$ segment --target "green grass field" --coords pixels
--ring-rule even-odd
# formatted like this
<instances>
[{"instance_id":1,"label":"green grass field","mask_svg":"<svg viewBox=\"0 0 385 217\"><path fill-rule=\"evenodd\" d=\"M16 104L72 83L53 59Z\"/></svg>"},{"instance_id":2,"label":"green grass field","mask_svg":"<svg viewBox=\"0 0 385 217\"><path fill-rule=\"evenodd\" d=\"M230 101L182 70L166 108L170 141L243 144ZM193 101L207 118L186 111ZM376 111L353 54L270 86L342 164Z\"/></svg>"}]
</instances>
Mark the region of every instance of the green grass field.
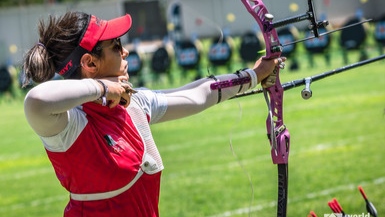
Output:
<instances>
[{"instance_id":1,"label":"green grass field","mask_svg":"<svg viewBox=\"0 0 385 217\"><path fill-rule=\"evenodd\" d=\"M312 84L313 98L304 101L300 96L301 87L285 92L284 103L284 120L291 133L291 148L289 164L289 193L288 216L306 216L311 209L321 216L332 213L326 203L333 198L337 198L347 214L366 214L364 201L357 189L358 184L363 186L369 198L373 202L381 216L385 214L385 170L383 165L385 138L385 87L384 60L372 64L347 71ZM165 168L163 172L160 205L161 217L236 216L256 216L271 217L276 216L277 167L272 164L265 126L267 109L262 95L254 95L225 102L197 115L180 120L153 125L153 134L164 160ZM56 178L40 141L27 124L23 112L23 94L17 94L16 100L4 95L0 100L0 139L0 216L13 217L49 217L62 216L62 211L68 199L68 194L60 185ZM305 55L299 56L302 64L301 69L295 72L283 71L281 78L283 82L305 77L333 69L343 65L340 52L333 52L332 65L327 66L321 57L317 57L317 66L313 68L307 67ZM351 54L351 63L357 59L356 54ZM376 51L371 50L370 56L378 55Z\"/></svg>"}]
</instances>

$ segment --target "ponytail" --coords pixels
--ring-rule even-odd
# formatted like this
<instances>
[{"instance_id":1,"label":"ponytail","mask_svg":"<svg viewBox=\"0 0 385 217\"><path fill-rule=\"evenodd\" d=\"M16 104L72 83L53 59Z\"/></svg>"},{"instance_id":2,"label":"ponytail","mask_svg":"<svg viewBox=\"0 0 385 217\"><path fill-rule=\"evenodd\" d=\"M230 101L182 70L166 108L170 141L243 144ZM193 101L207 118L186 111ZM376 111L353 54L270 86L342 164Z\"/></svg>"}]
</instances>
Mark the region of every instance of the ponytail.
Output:
<instances>
[{"instance_id":1,"label":"ponytail","mask_svg":"<svg viewBox=\"0 0 385 217\"><path fill-rule=\"evenodd\" d=\"M23 67L25 75L23 83L23 87L27 86L31 80L37 83L41 83L53 78L55 74L55 67L53 62L50 58L49 54L45 46L40 42L30 49L27 53L25 57Z\"/></svg>"},{"instance_id":2,"label":"ponytail","mask_svg":"<svg viewBox=\"0 0 385 217\"><path fill-rule=\"evenodd\" d=\"M73 12L69 11L59 18L50 15L47 23L40 19L38 30L39 30L39 42L34 45L26 54L24 57L23 69L25 74L25 79L23 82L23 87L29 84L31 80L37 83L41 83L49 80L54 77L57 66L61 64L64 59L78 46L79 40L88 21L89 15L82 12ZM74 74L74 78L81 78L79 69Z\"/></svg>"}]
</instances>

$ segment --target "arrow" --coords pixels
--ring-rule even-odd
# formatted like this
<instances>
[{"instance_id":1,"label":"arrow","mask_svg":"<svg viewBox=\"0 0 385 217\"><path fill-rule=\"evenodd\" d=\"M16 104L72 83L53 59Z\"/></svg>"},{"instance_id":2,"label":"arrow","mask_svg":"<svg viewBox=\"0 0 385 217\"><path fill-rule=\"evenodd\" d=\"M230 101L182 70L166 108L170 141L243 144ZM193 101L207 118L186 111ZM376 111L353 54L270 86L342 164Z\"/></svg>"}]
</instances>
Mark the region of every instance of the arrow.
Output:
<instances>
[{"instance_id":1,"label":"arrow","mask_svg":"<svg viewBox=\"0 0 385 217\"><path fill-rule=\"evenodd\" d=\"M366 204L366 210L369 212L370 216L377 217L377 211L373 204L369 201L362 187L360 186L358 186L358 188L361 194L365 200Z\"/></svg>"}]
</instances>

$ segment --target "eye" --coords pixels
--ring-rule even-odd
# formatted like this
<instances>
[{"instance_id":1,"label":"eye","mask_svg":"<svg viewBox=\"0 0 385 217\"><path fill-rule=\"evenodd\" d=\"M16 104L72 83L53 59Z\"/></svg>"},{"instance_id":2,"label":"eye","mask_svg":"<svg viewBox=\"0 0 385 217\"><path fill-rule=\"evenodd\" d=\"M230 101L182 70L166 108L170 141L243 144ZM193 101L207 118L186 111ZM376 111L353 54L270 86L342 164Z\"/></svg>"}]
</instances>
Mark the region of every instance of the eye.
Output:
<instances>
[{"instance_id":1,"label":"eye","mask_svg":"<svg viewBox=\"0 0 385 217\"><path fill-rule=\"evenodd\" d=\"M119 52L121 51L120 47L118 45L114 45L113 48L114 51Z\"/></svg>"},{"instance_id":2,"label":"eye","mask_svg":"<svg viewBox=\"0 0 385 217\"><path fill-rule=\"evenodd\" d=\"M113 40L114 45L113 48L114 51L121 52L123 51L122 45L120 39L121 38L117 38Z\"/></svg>"}]
</instances>

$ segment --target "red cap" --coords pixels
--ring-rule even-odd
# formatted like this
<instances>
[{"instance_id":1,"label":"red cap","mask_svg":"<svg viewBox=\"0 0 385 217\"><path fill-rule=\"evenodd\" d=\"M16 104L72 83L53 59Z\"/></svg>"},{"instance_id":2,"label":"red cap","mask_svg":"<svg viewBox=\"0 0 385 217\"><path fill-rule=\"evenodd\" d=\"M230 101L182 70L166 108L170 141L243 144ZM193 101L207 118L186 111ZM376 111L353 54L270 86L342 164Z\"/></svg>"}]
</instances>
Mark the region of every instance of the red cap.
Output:
<instances>
[{"instance_id":1,"label":"red cap","mask_svg":"<svg viewBox=\"0 0 385 217\"><path fill-rule=\"evenodd\" d=\"M128 32L132 24L132 20L130 15L126 13L126 15L113 19L106 21L107 20L102 20L93 15L90 15L90 19L86 29L81 38L79 45L62 63L56 70L58 74L62 75L64 78L68 78L78 67L80 63L80 59L82 55L88 52L91 52L92 50L99 41L109 40L120 37Z\"/></svg>"},{"instance_id":2,"label":"red cap","mask_svg":"<svg viewBox=\"0 0 385 217\"><path fill-rule=\"evenodd\" d=\"M93 15L91 15L89 23L87 29L84 33L79 45L90 52L99 41L110 40L121 36L128 32L131 26L132 22L130 15L126 14L125 16L119 17L108 21L100 19Z\"/></svg>"}]
</instances>

